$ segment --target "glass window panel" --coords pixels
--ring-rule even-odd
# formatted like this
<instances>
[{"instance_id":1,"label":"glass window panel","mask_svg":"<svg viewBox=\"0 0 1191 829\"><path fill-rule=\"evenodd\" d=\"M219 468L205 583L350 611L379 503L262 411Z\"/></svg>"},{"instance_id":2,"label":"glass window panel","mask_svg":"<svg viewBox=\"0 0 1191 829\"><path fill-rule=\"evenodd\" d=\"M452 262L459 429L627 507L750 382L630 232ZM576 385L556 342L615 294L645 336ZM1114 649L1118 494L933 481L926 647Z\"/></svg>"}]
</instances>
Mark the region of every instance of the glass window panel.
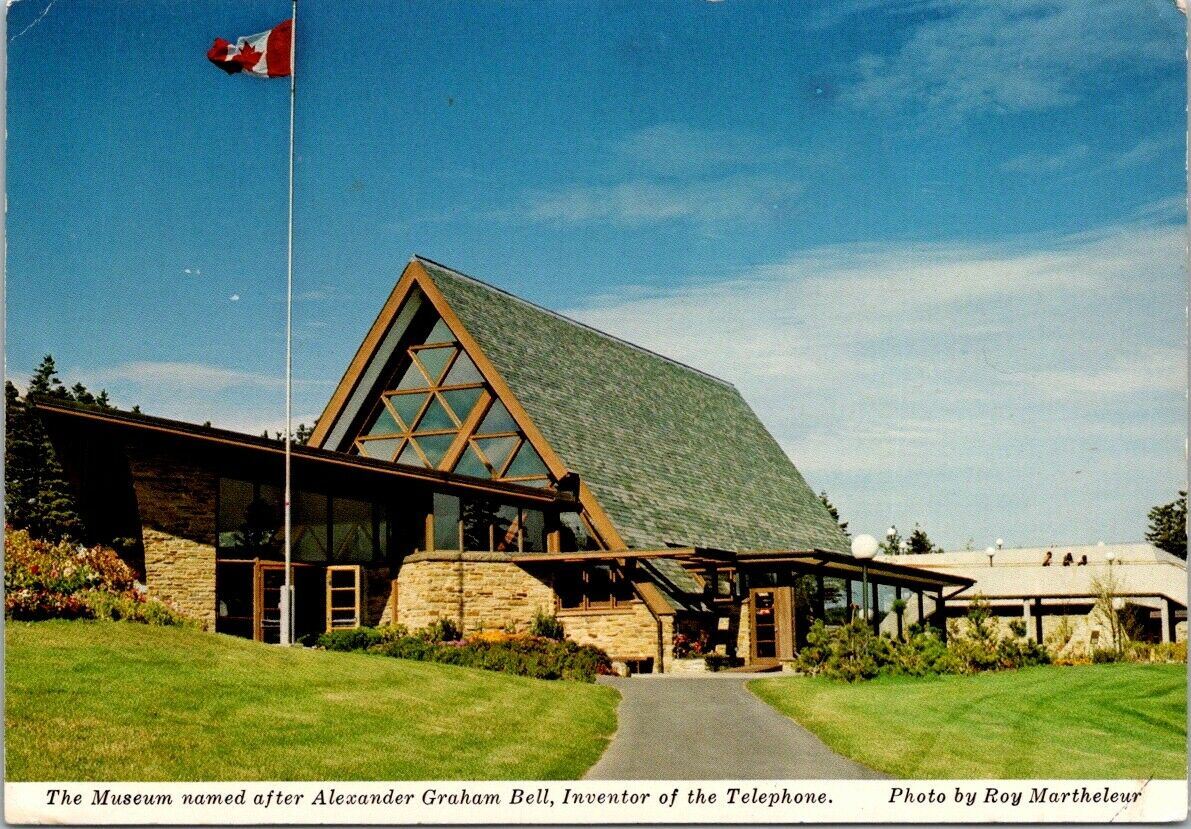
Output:
<instances>
[{"instance_id":1,"label":"glass window panel","mask_svg":"<svg viewBox=\"0 0 1191 829\"><path fill-rule=\"evenodd\" d=\"M611 604L612 598L612 571L610 565L595 565L588 570L587 595L589 606L606 606Z\"/></svg>"},{"instance_id":2,"label":"glass window panel","mask_svg":"<svg viewBox=\"0 0 1191 829\"><path fill-rule=\"evenodd\" d=\"M427 394L403 394L390 396L390 402L403 422L412 425L427 397Z\"/></svg>"},{"instance_id":3,"label":"glass window panel","mask_svg":"<svg viewBox=\"0 0 1191 829\"><path fill-rule=\"evenodd\" d=\"M524 509L522 513L522 534L523 538L522 549L526 552L543 552L545 548L545 514L539 510Z\"/></svg>"},{"instance_id":4,"label":"glass window panel","mask_svg":"<svg viewBox=\"0 0 1191 829\"><path fill-rule=\"evenodd\" d=\"M240 530L241 537L254 554L266 558L281 558L282 552L283 511L280 487L262 484L258 486L256 496L247 508L244 522Z\"/></svg>"},{"instance_id":5,"label":"glass window panel","mask_svg":"<svg viewBox=\"0 0 1191 829\"><path fill-rule=\"evenodd\" d=\"M471 412L482 393L482 388L471 388L446 391L439 394L462 423Z\"/></svg>"},{"instance_id":6,"label":"glass window panel","mask_svg":"<svg viewBox=\"0 0 1191 829\"><path fill-rule=\"evenodd\" d=\"M462 385L483 382L483 377L466 353L461 353L458 358L452 366L442 385Z\"/></svg>"},{"instance_id":7,"label":"glass window panel","mask_svg":"<svg viewBox=\"0 0 1191 829\"><path fill-rule=\"evenodd\" d=\"M578 514L573 512L562 512L560 516L560 535L561 551L566 552L593 550L598 549L598 544L588 531L586 526Z\"/></svg>"},{"instance_id":8,"label":"glass window panel","mask_svg":"<svg viewBox=\"0 0 1191 829\"><path fill-rule=\"evenodd\" d=\"M516 524L519 516L518 508L507 505L502 505L495 510L493 517L493 532L494 550L503 552L518 551Z\"/></svg>"},{"instance_id":9,"label":"glass window panel","mask_svg":"<svg viewBox=\"0 0 1191 829\"><path fill-rule=\"evenodd\" d=\"M487 467L470 445L463 454L456 466L454 470L457 473L482 478L491 477Z\"/></svg>"},{"instance_id":10,"label":"glass window panel","mask_svg":"<svg viewBox=\"0 0 1191 829\"><path fill-rule=\"evenodd\" d=\"M453 430L458 428L455 422L436 397L430 401L425 412L417 425L417 431L449 430Z\"/></svg>"},{"instance_id":11,"label":"glass window panel","mask_svg":"<svg viewBox=\"0 0 1191 829\"><path fill-rule=\"evenodd\" d=\"M493 468L493 475L497 474L517 445L519 438L515 437L500 437L498 438L479 438L474 441Z\"/></svg>"},{"instance_id":12,"label":"glass window panel","mask_svg":"<svg viewBox=\"0 0 1191 829\"><path fill-rule=\"evenodd\" d=\"M513 477L545 475L548 471L544 463L529 443L524 442L508 469L504 473L504 477Z\"/></svg>"},{"instance_id":13,"label":"glass window panel","mask_svg":"<svg viewBox=\"0 0 1191 829\"><path fill-rule=\"evenodd\" d=\"M459 497L438 493L434 493L433 501L434 548L438 550L460 550L460 538L459 527L461 507Z\"/></svg>"},{"instance_id":14,"label":"glass window panel","mask_svg":"<svg viewBox=\"0 0 1191 829\"><path fill-rule=\"evenodd\" d=\"M420 436L416 438L417 443L429 461L431 465L437 467L456 438L456 434Z\"/></svg>"},{"instance_id":15,"label":"glass window panel","mask_svg":"<svg viewBox=\"0 0 1191 829\"><path fill-rule=\"evenodd\" d=\"M836 577L825 577L823 581L823 596L825 624L830 625L839 625L846 624L848 620L848 596L847 585L844 579Z\"/></svg>"},{"instance_id":16,"label":"glass window panel","mask_svg":"<svg viewBox=\"0 0 1191 829\"><path fill-rule=\"evenodd\" d=\"M435 324L425 342L428 343L453 342L455 338L443 319L439 319Z\"/></svg>"},{"instance_id":17,"label":"glass window panel","mask_svg":"<svg viewBox=\"0 0 1191 829\"><path fill-rule=\"evenodd\" d=\"M401 442L401 439L377 439L373 440L360 441L360 450L365 456L384 460L392 460Z\"/></svg>"},{"instance_id":18,"label":"glass window panel","mask_svg":"<svg viewBox=\"0 0 1191 829\"><path fill-rule=\"evenodd\" d=\"M490 531L498 510L495 504L484 499L464 499L461 506L463 541L465 551L487 551L491 549Z\"/></svg>"},{"instance_id":19,"label":"glass window panel","mask_svg":"<svg viewBox=\"0 0 1191 829\"><path fill-rule=\"evenodd\" d=\"M441 377L449 360L455 353L456 349L448 347L441 347L437 348L423 349L416 352L417 359L423 366L431 380L436 381Z\"/></svg>"},{"instance_id":20,"label":"glass window panel","mask_svg":"<svg viewBox=\"0 0 1191 829\"><path fill-rule=\"evenodd\" d=\"M333 560L337 563L365 563L373 560L375 549L373 535L372 504L367 501L339 497L335 497L332 502L332 540L334 551Z\"/></svg>"},{"instance_id":21,"label":"glass window panel","mask_svg":"<svg viewBox=\"0 0 1191 829\"><path fill-rule=\"evenodd\" d=\"M559 600L560 607L565 609L582 607L583 601L583 584L582 579L583 571L577 567L565 567L556 571L554 578L554 588Z\"/></svg>"},{"instance_id":22,"label":"glass window panel","mask_svg":"<svg viewBox=\"0 0 1191 829\"><path fill-rule=\"evenodd\" d=\"M243 549L247 542L241 532L248 508L253 499L254 487L251 482L233 479L221 478L219 482L218 523L218 544L220 548L233 552Z\"/></svg>"},{"instance_id":23,"label":"glass window panel","mask_svg":"<svg viewBox=\"0 0 1191 829\"><path fill-rule=\"evenodd\" d=\"M422 457L415 451L412 441L407 443L405 447L397 458L397 463L419 466L424 466L426 465Z\"/></svg>"},{"instance_id":24,"label":"glass window panel","mask_svg":"<svg viewBox=\"0 0 1191 829\"><path fill-rule=\"evenodd\" d=\"M327 498L324 494L299 491L295 493L292 518L293 556L296 560L311 562L325 562L328 558Z\"/></svg>"},{"instance_id":25,"label":"glass window panel","mask_svg":"<svg viewBox=\"0 0 1191 829\"><path fill-rule=\"evenodd\" d=\"M424 388L428 386L427 380L419 368L411 362L398 385L397 389L402 390Z\"/></svg>"},{"instance_id":26,"label":"glass window panel","mask_svg":"<svg viewBox=\"0 0 1191 829\"><path fill-rule=\"evenodd\" d=\"M504 405L499 400L494 402L477 430L477 434L487 434L517 431L517 425Z\"/></svg>"},{"instance_id":27,"label":"glass window panel","mask_svg":"<svg viewBox=\"0 0 1191 829\"><path fill-rule=\"evenodd\" d=\"M398 433L404 431L397 422L390 411L382 403L378 416L367 434L372 435L389 434Z\"/></svg>"}]
</instances>

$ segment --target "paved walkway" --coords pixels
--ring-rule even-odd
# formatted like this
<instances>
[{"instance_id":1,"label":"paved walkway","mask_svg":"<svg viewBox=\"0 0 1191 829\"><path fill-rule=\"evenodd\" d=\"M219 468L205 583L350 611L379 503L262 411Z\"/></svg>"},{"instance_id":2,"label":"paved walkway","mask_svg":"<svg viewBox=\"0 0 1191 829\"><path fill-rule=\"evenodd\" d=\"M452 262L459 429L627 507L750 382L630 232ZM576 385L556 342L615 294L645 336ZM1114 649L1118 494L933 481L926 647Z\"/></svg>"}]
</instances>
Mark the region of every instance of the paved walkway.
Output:
<instances>
[{"instance_id":1,"label":"paved walkway","mask_svg":"<svg viewBox=\"0 0 1191 829\"><path fill-rule=\"evenodd\" d=\"M762 702L744 687L750 676L662 677L600 678L620 691L619 729L601 760L589 770L586 779L658 780L663 779L840 779L881 778L880 774L832 752L816 736Z\"/></svg>"}]
</instances>

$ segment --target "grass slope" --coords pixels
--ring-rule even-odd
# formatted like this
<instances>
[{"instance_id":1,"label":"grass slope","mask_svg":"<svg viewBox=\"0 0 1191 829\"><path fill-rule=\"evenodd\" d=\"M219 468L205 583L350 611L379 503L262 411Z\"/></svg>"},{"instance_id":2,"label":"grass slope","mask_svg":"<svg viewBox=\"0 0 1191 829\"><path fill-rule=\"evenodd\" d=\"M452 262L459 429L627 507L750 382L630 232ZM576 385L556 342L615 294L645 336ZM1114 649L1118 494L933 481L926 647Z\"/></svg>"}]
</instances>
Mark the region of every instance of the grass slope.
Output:
<instances>
[{"instance_id":1,"label":"grass slope","mask_svg":"<svg viewBox=\"0 0 1191 829\"><path fill-rule=\"evenodd\" d=\"M6 771L8 780L260 780L575 779L599 758L616 726L617 692L604 686L532 680L490 672L356 654L283 649L219 635L125 623L77 622L8 623L6 627Z\"/></svg>"},{"instance_id":2,"label":"grass slope","mask_svg":"<svg viewBox=\"0 0 1191 829\"><path fill-rule=\"evenodd\" d=\"M749 687L757 696L814 732L837 752L893 776L909 778L1185 778L1187 773L1186 724L1186 670L1182 665L1103 665L1076 667L1048 667L965 676L948 676L928 679L884 678L854 685L803 677L756 680Z\"/></svg>"}]
</instances>

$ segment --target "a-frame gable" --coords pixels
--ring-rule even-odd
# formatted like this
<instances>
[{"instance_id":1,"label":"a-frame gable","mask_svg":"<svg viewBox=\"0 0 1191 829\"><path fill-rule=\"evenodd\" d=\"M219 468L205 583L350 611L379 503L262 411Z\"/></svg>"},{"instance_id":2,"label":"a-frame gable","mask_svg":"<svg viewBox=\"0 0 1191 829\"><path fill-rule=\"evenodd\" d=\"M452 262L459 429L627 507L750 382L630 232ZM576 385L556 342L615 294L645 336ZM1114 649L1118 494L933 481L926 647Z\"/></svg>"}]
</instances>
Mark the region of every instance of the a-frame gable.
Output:
<instances>
[{"instance_id":1,"label":"a-frame gable","mask_svg":"<svg viewBox=\"0 0 1191 829\"><path fill-rule=\"evenodd\" d=\"M557 481L569 471L490 360L451 307L419 259L411 260L361 345L310 436L311 445L481 477L543 486ZM623 548L623 542L587 487L580 481L580 502L605 546Z\"/></svg>"}]
</instances>

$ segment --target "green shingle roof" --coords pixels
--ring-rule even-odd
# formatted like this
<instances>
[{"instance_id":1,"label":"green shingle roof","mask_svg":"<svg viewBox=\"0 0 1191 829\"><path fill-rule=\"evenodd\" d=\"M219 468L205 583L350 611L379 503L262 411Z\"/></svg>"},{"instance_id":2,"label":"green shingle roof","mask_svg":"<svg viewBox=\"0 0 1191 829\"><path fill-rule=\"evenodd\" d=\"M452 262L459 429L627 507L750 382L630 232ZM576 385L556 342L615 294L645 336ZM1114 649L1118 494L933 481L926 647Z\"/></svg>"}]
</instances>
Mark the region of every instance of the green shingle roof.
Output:
<instances>
[{"instance_id":1,"label":"green shingle roof","mask_svg":"<svg viewBox=\"0 0 1191 829\"><path fill-rule=\"evenodd\" d=\"M589 487L628 546L639 549L678 545L733 550L847 550L846 539L810 487L735 388L726 382L546 310L431 261L419 258L432 280L559 456Z\"/></svg>"}]
</instances>

